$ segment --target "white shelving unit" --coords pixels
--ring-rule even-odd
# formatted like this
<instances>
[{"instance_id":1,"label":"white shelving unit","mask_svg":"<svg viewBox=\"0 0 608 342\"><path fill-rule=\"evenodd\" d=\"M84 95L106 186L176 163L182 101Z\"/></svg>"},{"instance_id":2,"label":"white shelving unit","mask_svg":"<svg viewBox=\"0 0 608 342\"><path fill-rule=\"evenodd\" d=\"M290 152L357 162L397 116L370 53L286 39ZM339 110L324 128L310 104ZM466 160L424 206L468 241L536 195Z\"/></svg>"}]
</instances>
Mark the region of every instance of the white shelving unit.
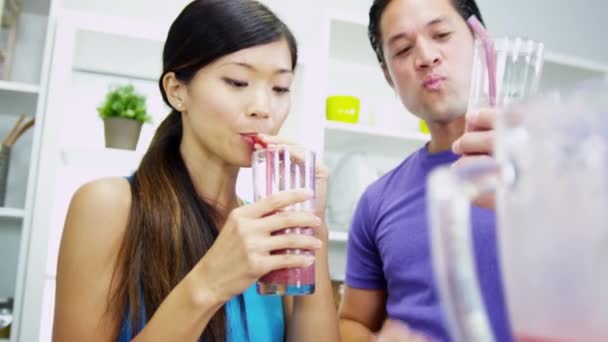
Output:
<instances>
[{"instance_id":1,"label":"white shelving unit","mask_svg":"<svg viewBox=\"0 0 608 342\"><path fill-rule=\"evenodd\" d=\"M0 79L0 134L3 138L15 123L19 114L24 113L27 118L36 117L36 124L17 141L11 150L5 202L5 207L0 208L0 270L0 297L14 297L13 320L10 342L19 340L18 333L21 321L18 317L21 315L25 280L25 266L28 253L32 211L31 203L37 169L37 143L39 139L43 104L41 91L44 78L45 52L47 45L50 0L22 0L14 54L10 68L10 79ZM10 339L0 339L5 342Z\"/></svg>"},{"instance_id":2,"label":"white shelving unit","mask_svg":"<svg viewBox=\"0 0 608 342\"><path fill-rule=\"evenodd\" d=\"M336 178L349 177L355 184L339 182L330 187L330 192L349 194L353 193L350 188L355 187L359 188L367 186L370 179L356 179L357 170L352 170L352 178L339 165L350 156L361 156L360 160L365 160L368 168L373 168L379 176L397 166L404 158L430 140L429 136L420 132L420 121L403 107L398 97L387 83L367 37L367 16L363 13L346 11L341 7L336 9L329 9L326 14L328 48L328 77L326 96L335 95L347 95L358 96L361 104L358 124L351 124L328 121L323 121L325 161ZM347 228L351 222L332 223L330 219L329 223L336 230L329 234L335 249L339 249L343 256L348 236ZM345 264L335 265L336 273L343 276ZM358 199L335 197L355 204ZM339 204L328 202L328 213ZM348 187L341 189L338 185Z\"/></svg>"}]
</instances>

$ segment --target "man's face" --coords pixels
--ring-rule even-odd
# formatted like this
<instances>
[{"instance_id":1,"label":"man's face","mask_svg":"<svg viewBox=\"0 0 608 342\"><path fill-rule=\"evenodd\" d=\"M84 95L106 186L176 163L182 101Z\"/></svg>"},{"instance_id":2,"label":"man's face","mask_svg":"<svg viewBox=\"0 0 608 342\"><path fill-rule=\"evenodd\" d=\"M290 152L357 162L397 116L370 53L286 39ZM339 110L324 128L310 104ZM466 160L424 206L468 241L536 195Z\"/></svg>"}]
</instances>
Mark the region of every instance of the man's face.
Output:
<instances>
[{"instance_id":1,"label":"man's face","mask_svg":"<svg viewBox=\"0 0 608 342\"><path fill-rule=\"evenodd\" d=\"M414 114L430 122L448 123L464 114L467 106L473 51L473 36L466 23L456 10L450 0L392 0L382 15L380 26L385 63L384 67L387 78L399 95L403 104Z\"/></svg>"}]
</instances>

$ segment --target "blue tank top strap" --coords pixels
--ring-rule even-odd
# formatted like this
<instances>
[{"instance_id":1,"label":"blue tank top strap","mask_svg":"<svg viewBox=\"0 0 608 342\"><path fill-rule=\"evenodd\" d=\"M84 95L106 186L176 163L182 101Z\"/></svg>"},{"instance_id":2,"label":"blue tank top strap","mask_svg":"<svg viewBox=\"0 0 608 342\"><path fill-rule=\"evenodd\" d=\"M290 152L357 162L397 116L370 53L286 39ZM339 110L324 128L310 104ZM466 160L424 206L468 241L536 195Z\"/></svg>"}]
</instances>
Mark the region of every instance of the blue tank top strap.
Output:
<instances>
[{"instance_id":1,"label":"blue tank top strap","mask_svg":"<svg viewBox=\"0 0 608 342\"><path fill-rule=\"evenodd\" d=\"M132 183L134 178L134 174L130 174L132 175L124 176L124 177L131 185Z\"/></svg>"},{"instance_id":2,"label":"blue tank top strap","mask_svg":"<svg viewBox=\"0 0 608 342\"><path fill-rule=\"evenodd\" d=\"M130 308L130 304L127 300L127 304L125 307L124 317L121 325L118 338L118 342L130 342L144 327L146 323L147 319L147 315L145 305L146 304L142 301L140 307L140 324L136 327L132 327L131 322ZM143 299L143 295L141 285L139 288L139 296L141 301Z\"/></svg>"}]
</instances>

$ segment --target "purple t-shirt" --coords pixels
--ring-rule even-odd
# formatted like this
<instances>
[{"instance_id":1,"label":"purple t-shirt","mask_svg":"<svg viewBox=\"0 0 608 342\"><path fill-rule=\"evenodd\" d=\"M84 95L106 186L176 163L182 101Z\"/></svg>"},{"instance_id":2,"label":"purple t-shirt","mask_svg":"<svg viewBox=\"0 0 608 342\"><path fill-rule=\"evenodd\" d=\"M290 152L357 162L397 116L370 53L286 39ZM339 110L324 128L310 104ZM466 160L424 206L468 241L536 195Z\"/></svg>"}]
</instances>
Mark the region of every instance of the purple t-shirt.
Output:
<instances>
[{"instance_id":1,"label":"purple t-shirt","mask_svg":"<svg viewBox=\"0 0 608 342\"><path fill-rule=\"evenodd\" d=\"M460 157L449 151L432 154L424 147L409 157L397 167L369 186L359 201L352 222L347 251L346 285L359 289L386 289L388 294L386 308L389 318L403 320L412 328L438 341L450 341L439 300L433 272L426 204L426 183L428 174L437 166L451 164ZM497 341L512 341L501 285L496 244L494 212L473 206L472 212L473 234L478 275L484 300Z\"/></svg>"}]
</instances>

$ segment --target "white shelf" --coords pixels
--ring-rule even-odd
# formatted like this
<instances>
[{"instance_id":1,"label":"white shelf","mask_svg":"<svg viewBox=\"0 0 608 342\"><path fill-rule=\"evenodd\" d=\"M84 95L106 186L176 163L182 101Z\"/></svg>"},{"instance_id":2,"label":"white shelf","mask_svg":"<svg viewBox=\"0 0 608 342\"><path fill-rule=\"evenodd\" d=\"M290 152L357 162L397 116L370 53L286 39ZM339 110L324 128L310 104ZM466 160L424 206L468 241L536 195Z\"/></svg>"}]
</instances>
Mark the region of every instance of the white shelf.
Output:
<instances>
[{"instance_id":1,"label":"white shelf","mask_svg":"<svg viewBox=\"0 0 608 342\"><path fill-rule=\"evenodd\" d=\"M0 80L0 90L3 91L32 94L37 94L39 91L39 86L32 84L17 82Z\"/></svg>"},{"instance_id":2,"label":"white shelf","mask_svg":"<svg viewBox=\"0 0 608 342\"><path fill-rule=\"evenodd\" d=\"M430 136L419 132L388 132L381 129L366 126L359 124L353 124L330 121L326 121L325 126L326 134L348 134L357 135L363 138L385 138L405 140L424 143L430 141Z\"/></svg>"},{"instance_id":3,"label":"white shelf","mask_svg":"<svg viewBox=\"0 0 608 342\"><path fill-rule=\"evenodd\" d=\"M329 241L332 242L347 242L348 238L348 232L338 231L334 231L330 230L329 233Z\"/></svg>"},{"instance_id":4,"label":"white shelf","mask_svg":"<svg viewBox=\"0 0 608 342\"><path fill-rule=\"evenodd\" d=\"M430 136L419 132L406 130L402 131L388 132L378 128L368 127L358 124L351 124L327 121L325 123L325 150L347 152L365 152L390 156L404 157L422 146L430 140Z\"/></svg>"},{"instance_id":5,"label":"white shelf","mask_svg":"<svg viewBox=\"0 0 608 342\"><path fill-rule=\"evenodd\" d=\"M0 208L0 219L8 219L19 220L23 219L25 212L23 209L7 208Z\"/></svg>"},{"instance_id":6,"label":"white shelf","mask_svg":"<svg viewBox=\"0 0 608 342\"><path fill-rule=\"evenodd\" d=\"M608 75L608 66L581 58L563 55L547 51L545 54L545 62L543 67L543 71L541 79L540 90L543 91L568 88L583 81L593 79L605 79Z\"/></svg>"},{"instance_id":7,"label":"white shelf","mask_svg":"<svg viewBox=\"0 0 608 342\"><path fill-rule=\"evenodd\" d=\"M546 51L545 54L545 62L547 62L564 66L585 70L592 72L601 73L608 73L608 65L585 59L561 54L550 51Z\"/></svg>"},{"instance_id":8,"label":"white shelf","mask_svg":"<svg viewBox=\"0 0 608 342\"><path fill-rule=\"evenodd\" d=\"M344 11L333 11L329 16L331 24L333 38L331 46L333 55L340 54L348 56L346 59L362 59L361 54L366 55L370 55L363 58L367 63L376 64L375 55L372 59L370 56L374 55L367 37L367 26L369 21L368 17L357 13L340 13ZM591 72L602 73L608 74L608 65L599 62L546 50L544 54L545 62L573 68ZM358 55L351 53L359 51Z\"/></svg>"},{"instance_id":9,"label":"white shelf","mask_svg":"<svg viewBox=\"0 0 608 342\"><path fill-rule=\"evenodd\" d=\"M352 64L347 67L352 70L354 66L358 72L351 72L360 79L363 79L359 72L366 71L373 70L374 74L381 76L377 60L367 37L367 18L359 14L337 12L329 14L330 26L330 58L341 65ZM574 56L562 54L551 50L546 50L544 54L545 63L541 83L541 90L546 90L567 87L588 79L608 78L608 64ZM354 83L349 76L345 84L351 88ZM363 83L363 84L373 91L377 88ZM340 77L330 77L330 83L333 78L340 79L345 76L341 73Z\"/></svg>"}]
</instances>

